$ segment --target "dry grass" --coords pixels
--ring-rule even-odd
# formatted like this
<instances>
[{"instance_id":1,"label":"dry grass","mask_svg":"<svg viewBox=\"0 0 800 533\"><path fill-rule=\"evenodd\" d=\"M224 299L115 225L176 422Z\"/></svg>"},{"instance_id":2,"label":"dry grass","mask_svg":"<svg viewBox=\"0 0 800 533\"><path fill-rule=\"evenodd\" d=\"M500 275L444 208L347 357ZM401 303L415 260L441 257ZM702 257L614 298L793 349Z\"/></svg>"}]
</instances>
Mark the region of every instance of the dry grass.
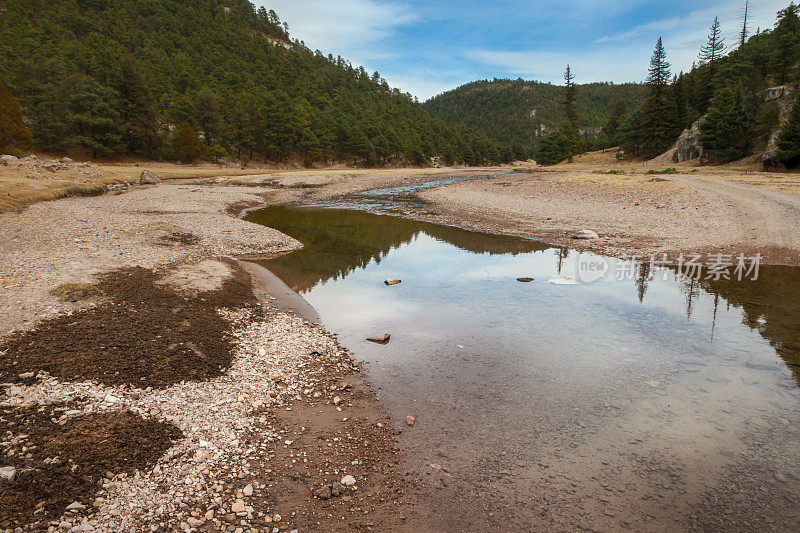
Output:
<instances>
[{"instance_id":1,"label":"dry grass","mask_svg":"<svg viewBox=\"0 0 800 533\"><path fill-rule=\"evenodd\" d=\"M198 179L219 178L232 185L258 185L266 183L284 187L316 187L354 178L364 179L377 174L407 173L410 169L355 169L344 167L334 167L321 170L306 169L284 170L271 166L243 169L236 166L227 166L211 164L183 165L152 162L99 163L93 162L88 165L76 162L61 170L51 172L29 163L21 165L0 166L0 212L18 210L34 203L72 196L104 194L110 184L138 181L142 170L150 170L163 179ZM451 169L415 169L414 174L434 174L453 171ZM46 155L40 155L40 162L46 162L51 158ZM469 169L476 172L481 169Z\"/></svg>"},{"instance_id":2,"label":"dry grass","mask_svg":"<svg viewBox=\"0 0 800 533\"><path fill-rule=\"evenodd\" d=\"M57 297L61 302L71 302L75 303L81 301L93 299L102 296L102 292L97 286L83 283L65 283L58 286L49 291L50 295Z\"/></svg>"},{"instance_id":3,"label":"dry grass","mask_svg":"<svg viewBox=\"0 0 800 533\"><path fill-rule=\"evenodd\" d=\"M757 158L752 157L722 165L699 165L697 161L689 161L682 163L676 163L669 161L637 161L617 158L615 149L588 153L575 157L572 163L562 163L548 167L539 167L528 165L523 165L517 169L521 171L526 170L533 172L552 172L561 173L563 181L580 182L618 187L640 186L644 184L655 184L661 186L682 187L678 184L662 182L658 175L671 168L675 168L679 174L687 176L696 175L731 180L754 186L758 186L793 194L800 194L800 174L793 172L763 172Z\"/></svg>"}]
</instances>

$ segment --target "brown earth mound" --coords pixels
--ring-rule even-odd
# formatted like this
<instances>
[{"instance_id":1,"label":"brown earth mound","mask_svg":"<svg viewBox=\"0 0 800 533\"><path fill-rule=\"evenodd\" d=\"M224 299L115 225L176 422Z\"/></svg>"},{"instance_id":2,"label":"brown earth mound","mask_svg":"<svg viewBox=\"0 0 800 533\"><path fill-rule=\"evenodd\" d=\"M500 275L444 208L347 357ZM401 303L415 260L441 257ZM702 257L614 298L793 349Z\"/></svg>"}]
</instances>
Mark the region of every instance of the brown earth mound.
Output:
<instances>
[{"instance_id":1,"label":"brown earth mound","mask_svg":"<svg viewBox=\"0 0 800 533\"><path fill-rule=\"evenodd\" d=\"M89 508L107 471L114 474L129 473L152 466L182 434L174 425L152 420L146 420L128 411L83 416L57 423L58 418L68 407L47 406L38 408L4 407L0 409L0 430L4 455L1 465L14 467L16 471L12 481L0 480L0 527L12 527L37 521L45 523L62 515L70 504L77 502Z\"/></svg>"},{"instance_id":2,"label":"brown earth mound","mask_svg":"<svg viewBox=\"0 0 800 533\"><path fill-rule=\"evenodd\" d=\"M217 308L240 307L254 302L249 275L231 262L233 276L224 282L220 290L199 293L195 296L180 294L166 285L157 283L157 275L148 269L128 268L106 275L97 287L109 300L98 307L45 321L32 331L13 334L0 344L0 381L17 382L21 373L45 371L63 380L94 380L111 385L128 384L140 387L163 387L185 380L201 380L221 375L231 364L234 346L229 335L231 325L218 315Z\"/></svg>"}]
</instances>

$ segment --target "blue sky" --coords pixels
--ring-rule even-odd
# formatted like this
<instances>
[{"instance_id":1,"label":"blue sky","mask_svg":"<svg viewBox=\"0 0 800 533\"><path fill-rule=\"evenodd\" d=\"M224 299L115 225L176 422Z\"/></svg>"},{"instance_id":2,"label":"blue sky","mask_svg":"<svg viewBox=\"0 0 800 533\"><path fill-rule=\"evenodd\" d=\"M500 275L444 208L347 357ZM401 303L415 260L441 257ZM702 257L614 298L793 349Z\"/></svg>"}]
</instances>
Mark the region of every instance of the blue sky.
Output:
<instances>
[{"instance_id":1,"label":"blue sky","mask_svg":"<svg viewBox=\"0 0 800 533\"><path fill-rule=\"evenodd\" d=\"M372 72L377 70L393 85L418 96L422 100L475 79L522 78L561 83L564 66L572 63L577 82L606 81L643 81L656 38L663 36L669 59L676 71L690 68L715 16L719 16L727 43L736 43L745 0L468 0L457 2L437 0L268 0L255 2L276 10L281 19L288 22L293 37L304 41L309 47L342 56ZM750 30L773 27L776 12L789 4L789 0L751 0Z\"/></svg>"}]
</instances>

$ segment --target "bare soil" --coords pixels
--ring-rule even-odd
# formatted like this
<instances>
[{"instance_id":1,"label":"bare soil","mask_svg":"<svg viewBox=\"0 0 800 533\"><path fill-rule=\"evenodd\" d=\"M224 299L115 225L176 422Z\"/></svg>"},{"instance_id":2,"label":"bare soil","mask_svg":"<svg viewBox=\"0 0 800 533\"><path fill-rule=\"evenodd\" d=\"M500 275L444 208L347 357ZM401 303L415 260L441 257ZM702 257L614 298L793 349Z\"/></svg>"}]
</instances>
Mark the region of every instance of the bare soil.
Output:
<instances>
[{"instance_id":1,"label":"bare soil","mask_svg":"<svg viewBox=\"0 0 800 533\"><path fill-rule=\"evenodd\" d=\"M57 519L73 501L92 501L108 471L115 474L130 473L151 467L182 433L172 424L143 418L128 411L111 414L96 414L63 420L62 414L73 407L66 405L50 405L35 407L0 407L0 431L3 435L4 463L17 468L13 481L0 483L0 527L13 527L28 523L34 515L40 520Z\"/></svg>"},{"instance_id":2,"label":"bare soil","mask_svg":"<svg viewBox=\"0 0 800 533\"><path fill-rule=\"evenodd\" d=\"M109 301L92 308L44 321L33 330L12 334L0 344L0 380L14 383L22 373L44 371L63 380L93 380L107 384L163 387L184 380L207 379L221 374L230 366L234 347L229 335L231 325L216 313L217 308L246 306L255 302L248 274L232 264L234 275L217 290L203 292L191 297L184 296L159 283L154 272L140 268L132 268L114 272L103 277L97 287Z\"/></svg>"}]
</instances>

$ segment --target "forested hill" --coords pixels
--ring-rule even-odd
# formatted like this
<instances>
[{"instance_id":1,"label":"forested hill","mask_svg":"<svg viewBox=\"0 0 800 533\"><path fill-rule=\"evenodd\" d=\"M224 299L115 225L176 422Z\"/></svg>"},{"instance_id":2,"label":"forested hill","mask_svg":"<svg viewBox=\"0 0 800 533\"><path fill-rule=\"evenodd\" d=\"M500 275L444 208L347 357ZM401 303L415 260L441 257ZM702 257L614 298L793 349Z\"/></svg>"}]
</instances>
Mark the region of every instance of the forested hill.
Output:
<instances>
[{"instance_id":1,"label":"forested hill","mask_svg":"<svg viewBox=\"0 0 800 533\"><path fill-rule=\"evenodd\" d=\"M425 103L424 107L436 117L459 122L482 130L499 142L516 146L515 152L522 147L529 152L535 151L540 138L561 126L564 114L564 87L533 81L496 79L473 82L435 97ZM606 123L611 110L620 99L629 110L638 107L644 99L646 89L643 84L630 84L592 83L583 85L576 85L576 107L580 130L591 140Z\"/></svg>"},{"instance_id":2,"label":"forested hill","mask_svg":"<svg viewBox=\"0 0 800 533\"><path fill-rule=\"evenodd\" d=\"M0 81L21 104L24 120L40 149L86 153L96 156L131 154L152 158L215 159L224 157L284 160L298 156L307 162L356 160L370 164L414 162L420 164L440 155L444 162L491 163L511 158L510 150L469 129L430 116L412 97L388 86L378 73L370 74L338 57L327 56L290 40L288 30L275 13L242 0L4 0L0 5Z\"/></svg>"}]
</instances>

